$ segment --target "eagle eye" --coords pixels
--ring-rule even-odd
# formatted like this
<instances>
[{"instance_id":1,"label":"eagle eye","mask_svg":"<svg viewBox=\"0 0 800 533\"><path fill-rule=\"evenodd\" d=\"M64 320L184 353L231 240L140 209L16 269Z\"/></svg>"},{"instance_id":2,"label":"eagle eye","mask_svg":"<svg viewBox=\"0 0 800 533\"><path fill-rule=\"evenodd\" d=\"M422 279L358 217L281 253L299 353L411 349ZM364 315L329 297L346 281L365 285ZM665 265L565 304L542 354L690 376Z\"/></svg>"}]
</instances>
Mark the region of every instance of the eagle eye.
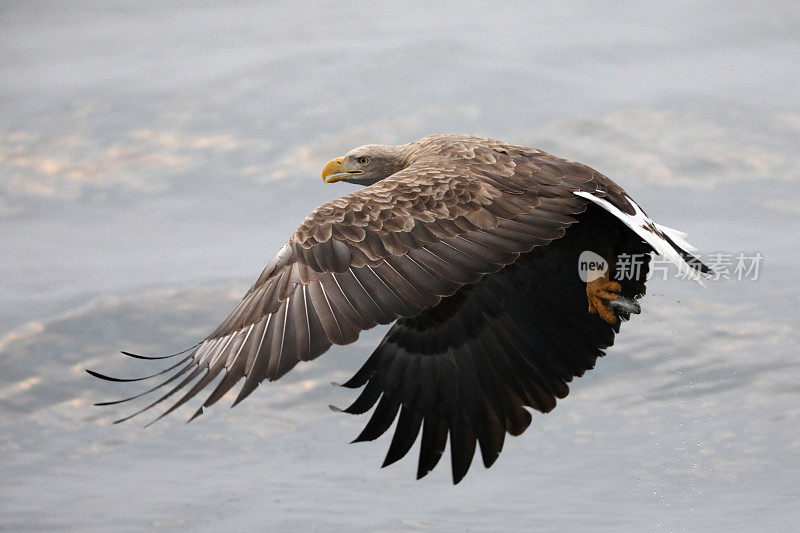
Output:
<instances>
[{"instance_id":1,"label":"eagle eye","mask_svg":"<svg viewBox=\"0 0 800 533\"><path fill-rule=\"evenodd\" d=\"M367 157L363 156L359 157L357 159L358 164L363 165L367 165L370 161L371 160Z\"/></svg>"}]
</instances>

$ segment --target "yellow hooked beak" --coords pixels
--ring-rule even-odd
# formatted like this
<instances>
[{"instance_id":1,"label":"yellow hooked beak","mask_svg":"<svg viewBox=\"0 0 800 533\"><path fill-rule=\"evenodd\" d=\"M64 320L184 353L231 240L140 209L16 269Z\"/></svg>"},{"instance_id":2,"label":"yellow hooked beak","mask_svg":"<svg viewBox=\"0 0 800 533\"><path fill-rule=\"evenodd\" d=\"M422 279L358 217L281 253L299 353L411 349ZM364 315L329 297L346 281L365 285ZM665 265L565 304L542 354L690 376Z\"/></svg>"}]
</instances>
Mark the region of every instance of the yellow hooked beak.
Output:
<instances>
[{"instance_id":1,"label":"yellow hooked beak","mask_svg":"<svg viewBox=\"0 0 800 533\"><path fill-rule=\"evenodd\" d=\"M347 170L343 168L344 157L338 157L327 162L324 166L322 172L322 178L325 183L334 183L338 181L345 180L354 175L365 173L361 170Z\"/></svg>"}]
</instances>

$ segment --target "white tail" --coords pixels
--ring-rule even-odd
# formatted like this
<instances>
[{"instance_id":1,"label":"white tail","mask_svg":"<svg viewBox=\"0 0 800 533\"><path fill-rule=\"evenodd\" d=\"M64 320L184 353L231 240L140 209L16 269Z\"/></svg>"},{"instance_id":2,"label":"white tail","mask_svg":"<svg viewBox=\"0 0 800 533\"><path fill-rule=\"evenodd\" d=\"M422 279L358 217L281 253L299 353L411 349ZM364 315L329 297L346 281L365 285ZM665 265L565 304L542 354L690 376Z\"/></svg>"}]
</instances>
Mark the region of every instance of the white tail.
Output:
<instances>
[{"instance_id":1,"label":"white tail","mask_svg":"<svg viewBox=\"0 0 800 533\"><path fill-rule=\"evenodd\" d=\"M599 198L587 192L575 190L574 194L587 199L601 207L616 217L654 248L656 252L676 265L680 273L703 285L703 272L699 267L691 265L686 261L681 253L688 254L697 249L686 240L688 236L686 233L664 226L658 225L645 214L639 205L634 202L630 197L624 196L635 211L632 215L625 213L605 199Z\"/></svg>"}]
</instances>

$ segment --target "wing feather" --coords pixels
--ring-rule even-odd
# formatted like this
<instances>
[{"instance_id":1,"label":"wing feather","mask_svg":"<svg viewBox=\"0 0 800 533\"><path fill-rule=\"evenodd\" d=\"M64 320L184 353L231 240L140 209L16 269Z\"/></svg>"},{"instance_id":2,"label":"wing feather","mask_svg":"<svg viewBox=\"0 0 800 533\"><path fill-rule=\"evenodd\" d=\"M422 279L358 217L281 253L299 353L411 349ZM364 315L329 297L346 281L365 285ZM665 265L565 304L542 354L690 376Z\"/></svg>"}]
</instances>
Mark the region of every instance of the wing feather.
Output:
<instances>
[{"instance_id":1,"label":"wing feather","mask_svg":"<svg viewBox=\"0 0 800 533\"><path fill-rule=\"evenodd\" d=\"M366 385L351 412L365 412L379 401L385 405L400 403L399 417L384 465L394 463L408 452L422 429L417 476L422 477L438 463L449 435L453 481L457 483L467 474L478 446L485 466L492 466L503 449L505 434L519 435L530 426L532 418L526 407L549 413L569 392L568 382L591 368L611 343L618 328L587 312L585 288L577 273L563 265L577 265L578 257L587 244L622 227L614 218L593 206L584 222L570 229L564 237L547 247L537 247L497 273L463 287L451 297L417 315L397 320L364 366L346 385L354 387ZM377 438L388 426L387 410L376 408L366 430L357 440ZM619 245L628 253L640 253L649 248L634 233L623 233ZM623 281L621 294L633 297L643 295L646 268L637 279Z\"/></svg>"}]
</instances>

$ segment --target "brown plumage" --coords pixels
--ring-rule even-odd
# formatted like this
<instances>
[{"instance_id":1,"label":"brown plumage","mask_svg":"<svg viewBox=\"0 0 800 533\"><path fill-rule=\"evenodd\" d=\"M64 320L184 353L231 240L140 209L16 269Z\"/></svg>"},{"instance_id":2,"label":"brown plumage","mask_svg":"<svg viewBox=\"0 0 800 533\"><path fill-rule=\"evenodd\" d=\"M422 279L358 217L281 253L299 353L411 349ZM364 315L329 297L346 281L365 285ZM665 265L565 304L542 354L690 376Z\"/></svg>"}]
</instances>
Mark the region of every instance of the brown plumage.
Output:
<instances>
[{"instance_id":1,"label":"brown plumage","mask_svg":"<svg viewBox=\"0 0 800 533\"><path fill-rule=\"evenodd\" d=\"M505 433L519 435L532 421L526 406L547 413L568 393L567 382L589 370L612 342L626 311L604 312L605 320L589 310L586 285L577 274L579 252L591 249L609 261L612 276L617 255L658 251L695 275L708 269L693 257L681 233L654 225L616 183L591 168L537 150L488 139L457 135L434 135L397 147L368 145L326 164L322 179L370 185L319 207L308 215L226 320L174 367L176 373L147 393L169 384L174 387L131 417L183 392L162 417L186 402L220 376L224 376L193 416L197 416L244 378L235 403L249 395L263 380L276 380L300 362L316 358L332 345L355 342L362 330L395 322L366 364L345 386L365 388L346 413L363 413L378 404L359 440L374 440L399 418L385 464L401 459L422 432L418 477L423 476L436 465L450 436L454 482L465 476L478 443L485 466L490 466L501 452ZM621 290L607 298L635 299L643 296L646 268L634 279L621 280Z\"/></svg>"}]
</instances>

